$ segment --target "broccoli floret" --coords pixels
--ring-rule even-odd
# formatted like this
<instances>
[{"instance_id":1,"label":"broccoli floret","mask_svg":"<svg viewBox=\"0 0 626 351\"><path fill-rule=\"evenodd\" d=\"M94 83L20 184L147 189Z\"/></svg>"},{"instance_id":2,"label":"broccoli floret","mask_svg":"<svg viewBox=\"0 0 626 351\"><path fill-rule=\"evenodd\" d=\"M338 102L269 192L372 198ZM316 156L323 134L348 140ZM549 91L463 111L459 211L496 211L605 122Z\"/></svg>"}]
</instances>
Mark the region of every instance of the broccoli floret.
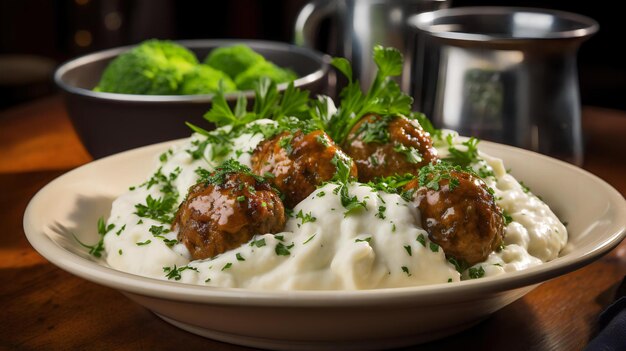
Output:
<instances>
[{"instance_id":1,"label":"broccoli floret","mask_svg":"<svg viewBox=\"0 0 626 351\"><path fill-rule=\"evenodd\" d=\"M241 73L250 67L260 62L265 62L264 57L254 51L249 47L242 44L232 46L217 48L211 51L204 61L204 63L209 65L216 69L224 72L234 79L236 77Z\"/></svg>"},{"instance_id":2,"label":"broccoli floret","mask_svg":"<svg viewBox=\"0 0 626 351\"><path fill-rule=\"evenodd\" d=\"M190 71L198 64L198 60L191 51L171 41L150 40L142 43L136 47L118 56L107 66L95 91L132 94L167 95L177 94L185 74Z\"/></svg>"},{"instance_id":3,"label":"broccoli floret","mask_svg":"<svg viewBox=\"0 0 626 351\"><path fill-rule=\"evenodd\" d=\"M186 95L203 94L208 94L217 92L219 88L220 80L225 93L226 92L236 91L237 87L230 77L223 72L204 64L201 64L195 67L184 76L180 91L180 94Z\"/></svg>"},{"instance_id":4,"label":"broccoli floret","mask_svg":"<svg viewBox=\"0 0 626 351\"><path fill-rule=\"evenodd\" d=\"M297 76L293 71L279 67L270 62L265 61L255 64L240 74L235 79L235 83L240 90L247 90L254 89L254 84L262 77L266 77L278 84L295 80Z\"/></svg>"}]
</instances>

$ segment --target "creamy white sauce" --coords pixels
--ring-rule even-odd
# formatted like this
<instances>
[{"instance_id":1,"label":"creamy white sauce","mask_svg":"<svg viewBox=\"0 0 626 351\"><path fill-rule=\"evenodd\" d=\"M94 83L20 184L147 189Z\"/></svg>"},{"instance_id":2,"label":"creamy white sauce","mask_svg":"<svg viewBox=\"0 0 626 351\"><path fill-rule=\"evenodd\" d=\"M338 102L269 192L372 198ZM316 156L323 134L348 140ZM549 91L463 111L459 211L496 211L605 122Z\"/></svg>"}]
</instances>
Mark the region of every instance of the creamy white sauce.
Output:
<instances>
[{"instance_id":1,"label":"creamy white sauce","mask_svg":"<svg viewBox=\"0 0 626 351\"><path fill-rule=\"evenodd\" d=\"M294 214L303 214L287 220L284 233L257 235L248 243L211 259L190 261L188 249L180 243L172 244L176 238L177 232L168 232L169 226L152 219L139 217L136 213L136 204L145 204L149 194L154 200L163 197L159 184L137 186L114 201L108 223L116 225L104 238L107 264L116 269L158 279L171 279L186 283L225 287L274 290L348 290L399 287L452 282L470 278L470 272L484 271L484 277L525 269L556 258L567 241L566 229L545 203L522 187L505 169L502 160L480 153L482 160L473 167L494 172L494 176L484 178L487 185L493 189L497 203L513 220L506 228L505 247L461 274L448 262L442 249L428 240L427 233L421 228L419 210L398 195L378 191L359 183L350 184L349 193L365 203L367 208L346 215L339 196L333 192L337 185L328 184L318 189L294 208ZM209 161L213 151L210 144L204 151L204 157L194 160L189 151L198 148L193 144L205 139L195 134L170 150L165 161L156 161L163 175L168 178L178 174L171 183L178 192L177 204L183 200L190 186L197 182L196 168L212 169L219 163ZM244 134L233 140L234 148L222 159L235 158L250 167L250 153L263 138L261 134ZM441 158L447 155L447 145L436 145ZM256 121L260 124L274 123L270 121Z\"/></svg>"}]
</instances>

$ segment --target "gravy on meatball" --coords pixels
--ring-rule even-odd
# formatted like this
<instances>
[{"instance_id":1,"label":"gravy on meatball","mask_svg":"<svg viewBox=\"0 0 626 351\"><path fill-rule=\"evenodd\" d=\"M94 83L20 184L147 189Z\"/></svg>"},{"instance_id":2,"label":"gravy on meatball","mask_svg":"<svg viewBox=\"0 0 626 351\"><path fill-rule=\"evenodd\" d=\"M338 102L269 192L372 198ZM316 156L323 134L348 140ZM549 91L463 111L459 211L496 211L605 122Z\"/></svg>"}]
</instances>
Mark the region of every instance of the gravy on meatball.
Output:
<instances>
[{"instance_id":1,"label":"gravy on meatball","mask_svg":"<svg viewBox=\"0 0 626 351\"><path fill-rule=\"evenodd\" d=\"M350 166L350 176L357 177L357 169L354 163L334 142L325 132L318 130L306 134L299 130L293 133L287 130L270 139L265 140L258 145L252 155L251 160L253 173L264 176L268 174L272 175L267 179L280 191L284 198L284 202L287 207L292 208L313 192L316 188L324 182L329 181L334 177L337 171L337 159Z\"/></svg>"},{"instance_id":2,"label":"gravy on meatball","mask_svg":"<svg viewBox=\"0 0 626 351\"><path fill-rule=\"evenodd\" d=\"M186 198L179 208L172 225L172 229L178 230L178 239L186 246L194 260L210 258L229 250L236 248L247 242L256 234L276 233L283 230L286 220L283 203L278 195L271 185L249 172L234 171L229 172L219 168L211 175L212 181L201 181L191 187Z\"/></svg>"},{"instance_id":3,"label":"gravy on meatball","mask_svg":"<svg viewBox=\"0 0 626 351\"><path fill-rule=\"evenodd\" d=\"M415 174L420 168L437 160L437 153L429 133L424 130L417 121L409 119L403 116L382 116L371 114L365 116L352 127L343 145L343 149L356 163L358 170L358 177L360 182L367 182L376 178L408 173Z\"/></svg>"},{"instance_id":4,"label":"gravy on meatball","mask_svg":"<svg viewBox=\"0 0 626 351\"><path fill-rule=\"evenodd\" d=\"M469 172L440 165L431 165L424 168L420 173L420 180L416 179L405 185L405 191L413 192L412 200L420 210L422 226L427 232L431 240L443 248L446 254L458 260L462 260L471 265L485 260L489 254L501 245L504 235L504 219L500 208L496 205L494 197L482 179Z\"/></svg>"}]
</instances>

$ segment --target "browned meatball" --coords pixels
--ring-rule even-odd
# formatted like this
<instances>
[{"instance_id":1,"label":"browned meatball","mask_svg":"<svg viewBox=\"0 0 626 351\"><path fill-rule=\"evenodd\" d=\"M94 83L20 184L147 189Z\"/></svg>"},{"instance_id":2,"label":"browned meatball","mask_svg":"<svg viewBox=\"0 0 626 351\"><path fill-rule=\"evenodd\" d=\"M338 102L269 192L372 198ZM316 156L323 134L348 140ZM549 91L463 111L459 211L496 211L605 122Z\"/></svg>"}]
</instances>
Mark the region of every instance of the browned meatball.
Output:
<instances>
[{"instance_id":1,"label":"browned meatball","mask_svg":"<svg viewBox=\"0 0 626 351\"><path fill-rule=\"evenodd\" d=\"M437 152L434 147L429 133L423 130L417 121L402 116L388 117L383 117L376 115L366 115L352 128L345 141L343 147L344 151L357 163L359 181L366 182L373 180L374 178L407 173L416 174L419 169L425 165L437 160Z\"/></svg>"},{"instance_id":2,"label":"browned meatball","mask_svg":"<svg viewBox=\"0 0 626 351\"><path fill-rule=\"evenodd\" d=\"M331 180L337 171L337 161L349 165L351 175L357 177L357 169L354 163L332 140L325 132L318 130L305 134L301 130L293 133L287 131L260 143L254 151L251 158L253 172L259 175L273 174L268 180L282 193L286 207L292 208L309 195L323 182Z\"/></svg>"},{"instance_id":3,"label":"browned meatball","mask_svg":"<svg viewBox=\"0 0 626 351\"><path fill-rule=\"evenodd\" d=\"M504 236L504 222L502 213L485 183L479 178L465 171L451 170L442 174L435 171L425 177L426 186L419 186L417 178L406 185L405 190L414 191L413 200L418 206L421 213L421 220L423 228L427 231L431 240L441 246L446 254L458 260L463 260L470 265L483 261L501 244ZM439 182L431 183L432 180L438 178ZM431 169L437 168L430 166Z\"/></svg>"},{"instance_id":4,"label":"browned meatball","mask_svg":"<svg viewBox=\"0 0 626 351\"><path fill-rule=\"evenodd\" d=\"M191 187L188 196L179 208L172 226L173 229L179 229L178 238L189 250L193 259L201 259L210 258L224 252L238 247L250 240L255 234L276 233L282 231L286 221L284 207L279 197L275 191L268 183L257 180L252 174L238 173L226 173L218 184L201 182Z\"/></svg>"}]
</instances>

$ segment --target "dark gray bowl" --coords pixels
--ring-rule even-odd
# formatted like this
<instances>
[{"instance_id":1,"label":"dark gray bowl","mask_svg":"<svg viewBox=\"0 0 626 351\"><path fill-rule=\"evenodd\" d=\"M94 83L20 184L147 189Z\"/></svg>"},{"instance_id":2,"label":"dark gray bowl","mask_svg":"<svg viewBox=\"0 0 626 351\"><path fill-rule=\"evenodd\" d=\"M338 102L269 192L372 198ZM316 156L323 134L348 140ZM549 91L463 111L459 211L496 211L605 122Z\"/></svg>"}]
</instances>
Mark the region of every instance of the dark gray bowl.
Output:
<instances>
[{"instance_id":1,"label":"dark gray bowl","mask_svg":"<svg viewBox=\"0 0 626 351\"><path fill-rule=\"evenodd\" d=\"M134 46L127 46L94 53L74 59L63 64L55 72L54 80L64 93L67 109L72 122L85 147L94 158L99 158L132 148L178 138L189 136L192 132L184 123L189 122L207 129L213 128L202 116L210 108L213 95L187 95L177 96L120 94L96 92L91 90L98 82L107 64L119 54ZM272 62L279 66L291 69L300 77L294 81L294 86L310 91L313 95L327 92L330 57L313 50L279 42L247 40L186 40L177 42L190 49L202 60L214 48L241 43L246 44ZM253 91L243 92L251 104L254 97ZM226 99L235 100L238 94L229 94ZM286 89L288 83L278 85L280 91Z\"/></svg>"}]
</instances>

